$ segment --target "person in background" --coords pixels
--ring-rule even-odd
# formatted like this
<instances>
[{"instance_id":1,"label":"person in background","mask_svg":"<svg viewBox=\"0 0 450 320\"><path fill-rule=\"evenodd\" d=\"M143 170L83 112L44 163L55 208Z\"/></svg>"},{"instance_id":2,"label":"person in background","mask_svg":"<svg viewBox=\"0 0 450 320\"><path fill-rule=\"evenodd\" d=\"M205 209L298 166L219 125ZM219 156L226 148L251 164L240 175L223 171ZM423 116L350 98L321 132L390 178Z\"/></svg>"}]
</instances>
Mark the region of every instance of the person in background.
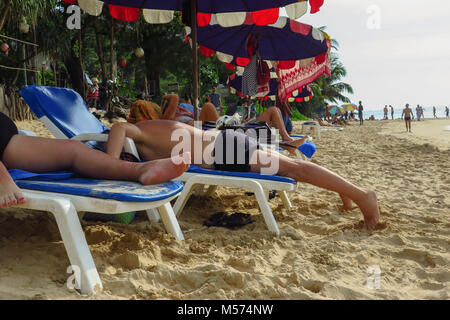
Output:
<instances>
[{"instance_id":1,"label":"person in background","mask_svg":"<svg viewBox=\"0 0 450 320\"><path fill-rule=\"evenodd\" d=\"M219 116L222 115L223 111L223 108L221 100L220 94L216 92L216 87L214 87L212 88L212 92L213 93L209 94L210 102L214 105Z\"/></svg>"},{"instance_id":2,"label":"person in background","mask_svg":"<svg viewBox=\"0 0 450 320\"><path fill-rule=\"evenodd\" d=\"M363 125L364 120L363 117L363 113L364 107L363 109L362 101L359 101L358 112L360 123L360 125Z\"/></svg>"},{"instance_id":3,"label":"person in background","mask_svg":"<svg viewBox=\"0 0 450 320\"><path fill-rule=\"evenodd\" d=\"M409 132L411 132L411 119L413 111L409 108L409 104L406 104L406 106L403 110L402 114L402 118L404 117L406 127L406 131Z\"/></svg>"},{"instance_id":4,"label":"person in background","mask_svg":"<svg viewBox=\"0 0 450 320\"><path fill-rule=\"evenodd\" d=\"M450 111L447 105L445 108L446 117L449 118L449 111Z\"/></svg>"},{"instance_id":5,"label":"person in background","mask_svg":"<svg viewBox=\"0 0 450 320\"><path fill-rule=\"evenodd\" d=\"M424 113L425 110L421 105L420 110L421 117L424 121L425 118Z\"/></svg>"},{"instance_id":6,"label":"person in background","mask_svg":"<svg viewBox=\"0 0 450 320\"><path fill-rule=\"evenodd\" d=\"M277 94L276 99L276 105L275 105L281 112L282 119L287 132L290 133L293 131L293 127L291 119L292 115L292 108L287 99L285 101L281 101Z\"/></svg>"},{"instance_id":7,"label":"person in background","mask_svg":"<svg viewBox=\"0 0 450 320\"><path fill-rule=\"evenodd\" d=\"M98 79L97 78L93 78L92 81L93 84L89 86L88 94L87 99L88 101L88 105L91 107L96 108L98 107L99 91Z\"/></svg>"},{"instance_id":8,"label":"person in background","mask_svg":"<svg viewBox=\"0 0 450 320\"><path fill-rule=\"evenodd\" d=\"M433 106L433 114L434 118L437 118L436 112L436 108L437 107Z\"/></svg>"},{"instance_id":9,"label":"person in background","mask_svg":"<svg viewBox=\"0 0 450 320\"><path fill-rule=\"evenodd\" d=\"M388 120L388 109L387 105L385 105L384 110L384 120Z\"/></svg>"},{"instance_id":10,"label":"person in background","mask_svg":"<svg viewBox=\"0 0 450 320\"><path fill-rule=\"evenodd\" d=\"M393 109L392 105L389 106L391 110L391 119L394 120L394 107Z\"/></svg>"},{"instance_id":11,"label":"person in background","mask_svg":"<svg viewBox=\"0 0 450 320\"><path fill-rule=\"evenodd\" d=\"M420 121L421 115L421 109L419 105L417 105L416 110L417 121Z\"/></svg>"}]
</instances>

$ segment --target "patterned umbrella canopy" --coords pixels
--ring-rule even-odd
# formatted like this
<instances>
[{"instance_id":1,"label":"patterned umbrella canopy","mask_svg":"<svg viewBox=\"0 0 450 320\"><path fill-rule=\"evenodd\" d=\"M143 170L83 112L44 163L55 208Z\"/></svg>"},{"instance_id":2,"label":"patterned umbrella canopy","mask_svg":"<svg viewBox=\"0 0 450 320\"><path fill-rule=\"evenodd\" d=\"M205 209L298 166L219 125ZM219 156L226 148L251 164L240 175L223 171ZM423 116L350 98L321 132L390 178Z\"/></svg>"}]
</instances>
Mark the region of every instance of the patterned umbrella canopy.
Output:
<instances>
[{"instance_id":1,"label":"patterned umbrella canopy","mask_svg":"<svg viewBox=\"0 0 450 320\"><path fill-rule=\"evenodd\" d=\"M231 27L223 27L217 23L213 22L205 26L198 27L198 44L203 55L212 56L216 53L219 60L223 62L241 66L246 66L250 60L247 43L251 39L256 40L257 52L262 60L293 61L315 57L328 51L328 39L326 34L320 30L309 25L298 22L285 17L279 17L275 23L265 26L259 26L251 22L239 26ZM190 28L186 26L186 32L190 37Z\"/></svg>"},{"instance_id":2,"label":"patterned umbrella canopy","mask_svg":"<svg viewBox=\"0 0 450 320\"><path fill-rule=\"evenodd\" d=\"M261 25L271 24L275 22L279 15L279 8L284 7L289 17L293 19L299 18L307 12L309 3L311 13L317 13L323 4L324 0L235 0L231 1L217 0L197 0L197 9L199 20L204 22L213 19L223 26L233 26L240 25L249 19L251 19ZM150 23L166 23L171 21L174 16L174 11L183 11L183 4L189 3L189 0L97 0L63 0L64 2L72 4L77 4L88 13L97 16L101 14L104 4L107 4L110 12L114 18L129 21L136 21L139 17L140 9L143 9L143 16L146 21Z\"/></svg>"},{"instance_id":3,"label":"patterned umbrella canopy","mask_svg":"<svg viewBox=\"0 0 450 320\"><path fill-rule=\"evenodd\" d=\"M328 107L327 105L327 111L332 115L337 115L335 114L343 115L345 112L344 108L340 107L342 106L333 105L329 105Z\"/></svg>"},{"instance_id":4,"label":"patterned umbrella canopy","mask_svg":"<svg viewBox=\"0 0 450 320\"><path fill-rule=\"evenodd\" d=\"M349 112L354 111L358 109L358 106L357 105L352 103L347 103L349 104L344 104L341 106L345 109L344 110Z\"/></svg>"}]
</instances>

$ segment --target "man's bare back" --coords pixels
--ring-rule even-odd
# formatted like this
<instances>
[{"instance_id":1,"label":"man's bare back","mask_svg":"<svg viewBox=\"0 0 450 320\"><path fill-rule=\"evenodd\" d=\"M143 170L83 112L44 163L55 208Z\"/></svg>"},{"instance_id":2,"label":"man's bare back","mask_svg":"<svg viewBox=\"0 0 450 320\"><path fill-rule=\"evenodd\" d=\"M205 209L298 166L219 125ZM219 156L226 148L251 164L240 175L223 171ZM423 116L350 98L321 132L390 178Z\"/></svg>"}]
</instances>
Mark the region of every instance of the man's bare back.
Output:
<instances>
[{"instance_id":1,"label":"man's bare back","mask_svg":"<svg viewBox=\"0 0 450 320\"><path fill-rule=\"evenodd\" d=\"M214 130L210 131L205 131L177 121L163 120L154 120L150 121L143 121L133 125L122 123L120 124L126 129L126 135L134 140L140 156L143 159L158 159L170 157L173 149L180 144L181 140L176 140L177 130L184 138L185 136L194 137L191 141L191 150L194 150L194 139L198 138L199 142L203 142L202 149L203 151L209 144L213 143L219 132ZM191 156L194 157L194 152Z\"/></svg>"}]
</instances>

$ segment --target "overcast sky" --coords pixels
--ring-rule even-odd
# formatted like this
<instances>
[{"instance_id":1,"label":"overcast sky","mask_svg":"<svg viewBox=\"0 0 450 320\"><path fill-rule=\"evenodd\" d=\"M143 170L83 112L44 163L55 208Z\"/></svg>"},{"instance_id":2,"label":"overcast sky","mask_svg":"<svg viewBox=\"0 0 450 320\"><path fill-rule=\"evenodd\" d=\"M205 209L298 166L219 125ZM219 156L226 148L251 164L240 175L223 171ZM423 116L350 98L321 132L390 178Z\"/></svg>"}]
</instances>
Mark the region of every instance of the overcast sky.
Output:
<instances>
[{"instance_id":1,"label":"overcast sky","mask_svg":"<svg viewBox=\"0 0 450 320\"><path fill-rule=\"evenodd\" d=\"M411 105L436 106L450 105L450 2L443 0L326 0L320 12L313 15L308 14L298 20L316 27L327 26L326 32L340 43L339 55L348 72L348 76L343 80L353 85L354 95L350 97L355 104L361 99L366 109L378 109L390 104L397 108L403 107L407 102ZM378 8L380 20L380 29L376 29Z\"/></svg>"}]
</instances>

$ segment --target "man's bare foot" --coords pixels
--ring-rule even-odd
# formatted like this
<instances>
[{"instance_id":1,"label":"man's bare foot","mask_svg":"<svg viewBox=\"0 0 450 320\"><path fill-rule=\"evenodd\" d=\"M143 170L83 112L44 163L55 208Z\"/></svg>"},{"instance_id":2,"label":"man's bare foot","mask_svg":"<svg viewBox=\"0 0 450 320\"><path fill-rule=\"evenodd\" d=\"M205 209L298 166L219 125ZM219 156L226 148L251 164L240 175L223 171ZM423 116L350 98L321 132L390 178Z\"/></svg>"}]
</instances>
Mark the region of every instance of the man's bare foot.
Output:
<instances>
[{"instance_id":1,"label":"man's bare foot","mask_svg":"<svg viewBox=\"0 0 450 320\"><path fill-rule=\"evenodd\" d=\"M279 146L283 148L289 152L291 154L295 154L297 149L309 138L308 136L304 136L303 138L295 140L294 139L287 141L285 140L279 143Z\"/></svg>"},{"instance_id":2,"label":"man's bare foot","mask_svg":"<svg viewBox=\"0 0 450 320\"><path fill-rule=\"evenodd\" d=\"M357 204L361 210L364 217L365 225L367 229L372 230L374 229L378 222L380 217L380 214L376 195L374 191L368 190L365 196L362 200L357 202Z\"/></svg>"},{"instance_id":3,"label":"man's bare foot","mask_svg":"<svg viewBox=\"0 0 450 320\"><path fill-rule=\"evenodd\" d=\"M353 209L352 202L353 201L349 198L342 195L340 195L343 205L341 208L342 211L348 211Z\"/></svg>"},{"instance_id":4,"label":"man's bare foot","mask_svg":"<svg viewBox=\"0 0 450 320\"><path fill-rule=\"evenodd\" d=\"M8 183L8 185L1 185L0 188L0 207L5 208L5 207L9 207L17 204L21 204L25 203L25 199L21 191L13 181L12 183Z\"/></svg>"},{"instance_id":5,"label":"man's bare foot","mask_svg":"<svg viewBox=\"0 0 450 320\"><path fill-rule=\"evenodd\" d=\"M144 185L150 185L162 183L169 181L179 176L185 172L190 165L190 160L191 156L189 152L185 152L182 156L176 156L171 158L151 161L141 164L140 164L138 169L140 173L139 176L139 181Z\"/></svg>"}]
</instances>

